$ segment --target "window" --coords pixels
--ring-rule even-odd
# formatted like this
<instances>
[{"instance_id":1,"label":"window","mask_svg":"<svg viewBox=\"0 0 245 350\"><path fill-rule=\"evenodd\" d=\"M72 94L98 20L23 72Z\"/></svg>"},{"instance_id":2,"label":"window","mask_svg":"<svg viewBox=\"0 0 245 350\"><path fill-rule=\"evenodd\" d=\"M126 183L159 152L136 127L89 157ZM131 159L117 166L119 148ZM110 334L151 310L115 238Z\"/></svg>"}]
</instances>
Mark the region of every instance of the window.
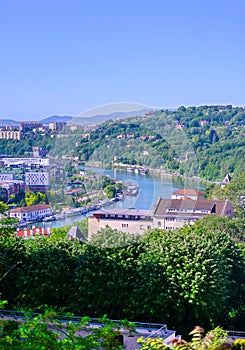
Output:
<instances>
[{"instance_id":1,"label":"window","mask_svg":"<svg viewBox=\"0 0 245 350\"><path fill-rule=\"evenodd\" d=\"M122 228L128 228L128 224L122 224Z\"/></svg>"},{"instance_id":2,"label":"window","mask_svg":"<svg viewBox=\"0 0 245 350\"><path fill-rule=\"evenodd\" d=\"M161 227L161 221L158 221L158 227Z\"/></svg>"},{"instance_id":3,"label":"window","mask_svg":"<svg viewBox=\"0 0 245 350\"><path fill-rule=\"evenodd\" d=\"M151 229L151 225L147 225L147 228L148 230Z\"/></svg>"},{"instance_id":4,"label":"window","mask_svg":"<svg viewBox=\"0 0 245 350\"><path fill-rule=\"evenodd\" d=\"M140 225L140 229L143 230L144 230L144 225Z\"/></svg>"}]
</instances>

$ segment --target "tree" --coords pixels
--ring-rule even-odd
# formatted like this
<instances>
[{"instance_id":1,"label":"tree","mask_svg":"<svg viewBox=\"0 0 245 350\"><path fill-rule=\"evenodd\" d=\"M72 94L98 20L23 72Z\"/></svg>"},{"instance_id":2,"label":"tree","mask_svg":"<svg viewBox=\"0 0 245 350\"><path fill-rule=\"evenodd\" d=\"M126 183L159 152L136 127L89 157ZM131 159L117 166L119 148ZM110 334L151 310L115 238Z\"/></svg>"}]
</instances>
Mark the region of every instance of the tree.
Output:
<instances>
[{"instance_id":1,"label":"tree","mask_svg":"<svg viewBox=\"0 0 245 350\"><path fill-rule=\"evenodd\" d=\"M93 234L90 240L90 243L98 247L103 248L109 248L107 247L114 248L118 248L134 244L135 243L139 243L142 237L138 234L130 234L113 229L109 227L107 227L94 234Z\"/></svg>"},{"instance_id":2,"label":"tree","mask_svg":"<svg viewBox=\"0 0 245 350\"><path fill-rule=\"evenodd\" d=\"M232 205L234 212L235 216L238 217L243 218L245 213L245 172L241 172L238 176L233 178L230 183L226 184L224 188L218 187L217 186L212 189L211 190L212 197L223 200L229 199Z\"/></svg>"},{"instance_id":3,"label":"tree","mask_svg":"<svg viewBox=\"0 0 245 350\"><path fill-rule=\"evenodd\" d=\"M116 193L116 189L115 185L108 185L105 187L105 191L108 199L110 199L114 198Z\"/></svg>"},{"instance_id":4,"label":"tree","mask_svg":"<svg viewBox=\"0 0 245 350\"><path fill-rule=\"evenodd\" d=\"M83 317L79 323L72 322L72 317L71 315L67 317L63 314L63 318L68 318L68 322L64 324L56 312L47 309L44 314L26 315L25 322L21 323L20 327L9 329L1 334L0 341L0 347L5 350L12 349L18 350L29 349L41 350L45 349L60 350L71 350L75 349L86 350L102 349L107 350L119 350L124 348L123 343L122 345L119 329L119 325L107 319L105 316L99 320L104 324L100 327L90 328L88 323L91 321L89 317ZM3 321L2 323L5 330L10 321Z\"/></svg>"},{"instance_id":5,"label":"tree","mask_svg":"<svg viewBox=\"0 0 245 350\"><path fill-rule=\"evenodd\" d=\"M40 192L35 192L27 191L25 195L25 202L27 206L29 206L45 202L47 198L46 199L46 194L44 194Z\"/></svg>"},{"instance_id":6,"label":"tree","mask_svg":"<svg viewBox=\"0 0 245 350\"><path fill-rule=\"evenodd\" d=\"M7 209L8 211L8 205L1 201L0 202L0 213L2 213L6 211Z\"/></svg>"},{"instance_id":7,"label":"tree","mask_svg":"<svg viewBox=\"0 0 245 350\"><path fill-rule=\"evenodd\" d=\"M141 254L141 258L137 265L138 282L136 288L131 290L132 302L141 315L147 314L149 319L154 315L154 321L160 321L160 315L164 315L164 322L180 331L184 334L199 321L208 329L213 324L222 324L226 326L231 325L234 320L228 315L235 309L242 311L244 304L244 298L241 293L244 293L244 262L240 251L228 234L194 227L187 227L175 232L163 232L159 230L152 230L143 240L146 254Z\"/></svg>"}]
</instances>

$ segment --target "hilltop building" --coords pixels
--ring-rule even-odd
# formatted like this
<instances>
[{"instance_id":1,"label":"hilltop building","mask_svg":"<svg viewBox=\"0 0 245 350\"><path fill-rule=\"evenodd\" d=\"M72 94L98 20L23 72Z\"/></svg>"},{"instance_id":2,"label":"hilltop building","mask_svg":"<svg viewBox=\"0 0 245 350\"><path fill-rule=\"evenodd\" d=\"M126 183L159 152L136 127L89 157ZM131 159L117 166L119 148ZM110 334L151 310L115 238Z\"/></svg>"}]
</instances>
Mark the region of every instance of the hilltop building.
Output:
<instances>
[{"instance_id":1,"label":"hilltop building","mask_svg":"<svg viewBox=\"0 0 245 350\"><path fill-rule=\"evenodd\" d=\"M222 182L221 183L221 188L224 188L226 184L227 186L228 182L229 184L231 180L232 179L230 175L228 174L226 174L226 175Z\"/></svg>"},{"instance_id":2,"label":"hilltop building","mask_svg":"<svg viewBox=\"0 0 245 350\"><path fill-rule=\"evenodd\" d=\"M34 146L32 147L33 157L39 158L37 157L45 157L47 155L47 151L46 149L41 147Z\"/></svg>"},{"instance_id":3,"label":"hilltop building","mask_svg":"<svg viewBox=\"0 0 245 350\"><path fill-rule=\"evenodd\" d=\"M22 136L21 131L5 130L0 130L0 139L6 139L21 140Z\"/></svg>"},{"instance_id":4,"label":"hilltop building","mask_svg":"<svg viewBox=\"0 0 245 350\"><path fill-rule=\"evenodd\" d=\"M48 124L48 128L53 132L60 130L64 130L67 124L67 122L51 122Z\"/></svg>"},{"instance_id":5,"label":"hilltop building","mask_svg":"<svg viewBox=\"0 0 245 350\"><path fill-rule=\"evenodd\" d=\"M19 125L19 130L21 131L32 130L34 128L43 128L43 123L39 122L29 121L25 122L21 122Z\"/></svg>"}]
</instances>

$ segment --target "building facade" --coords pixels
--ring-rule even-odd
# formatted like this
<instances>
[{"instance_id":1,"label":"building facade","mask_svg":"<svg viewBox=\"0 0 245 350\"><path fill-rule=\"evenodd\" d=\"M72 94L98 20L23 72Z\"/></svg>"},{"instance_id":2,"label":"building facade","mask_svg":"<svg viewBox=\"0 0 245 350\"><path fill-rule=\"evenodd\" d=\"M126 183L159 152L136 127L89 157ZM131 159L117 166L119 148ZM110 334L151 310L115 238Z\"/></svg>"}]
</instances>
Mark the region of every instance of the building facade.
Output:
<instances>
[{"instance_id":1,"label":"building facade","mask_svg":"<svg viewBox=\"0 0 245 350\"><path fill-rule=\"evenodd\" d=\"M29 165L33 165L48 166L49 164L49 160L48 158L34 157L17 157L19 158L11 157L2 157L1 160L5 166L10 166L16 164Z\"/></svg>"},{"instance_id":2,"label":"building facade","mask_svg":"<svg viewBox=\"0 0 245 350\"><path fill-rule=\"evenodd\" d=\"M156 228L160 228L166 230L171 230L183 227L186 224L194 224L196 220L200 219L208 215L214 214L213 215L233 217L233 211L230 202L227 200L224 201L220 200L207 200L199 199L195 200L189 199L166 199L160 198L157 202L154 208L153 213L153 226Z\"/></svg>"},{"instance_id":3,"label":"building facade","mask_svg":"<svg viewBox=\"0 0 245 350\"><path fill-rule=\"evenodd\" d=\"M229 201L197 199L198 200L188 199L167 199L159 198L155 205L153 210L118 209L102 210L95 211L92 216L88 220L88 224L89 238L98 231L107 227L128 233L137 233L142 234L147 230L157 228L165 230L172 230L180 228L187 224L193 225L196 220L200 219L208 215L213 215L233 217L233 210Z\"/></svg>"},{"instance_id":4,"label":"building facade","mask_svg":"<svg viewBox=\"0 0 245 350\"><path fill-rule=\"evenodd\" d=\"M36 204L38 205L34 205L25 207L21 207L13 209L8 212L8 216L11 218L18 218L20 222L21 221L28 222L39 220L49 216L53 215L51 206L47 204Z\"/></svg>"},{"instance_id":5,"label":"building facade","mask_svg":"<svg viewBox=\"0 0 245 350\"><path fill-rule=\"evenodd\" d=\"M7 131L0 130L0 139L8 139L21 140L22 134L21 136L21 131L17 131L5 130Z\"/></svg>"},{"instance_id":6,"label":"building facade","mask_svg":"<svg viewBox=\"0 0 245 350\"><path fill-rule=\"evenodd\" d=\"M88 222L88 226L89 238L91 238L91 235L96 234L98 231L107 227L111 227L112 229L116 229L123 232L132 233L142 233L149 229L153 228L153 214L152 210L147 210L125 209L118 209L114 209L100 210L95 211L92 217L89 217Z\"/></svg>"},{"instance_id":7,"label":"building facade","mask_svg":"<svg viewBox=\"0 0 245 350\"><path fill-rule=\"evenodd\" d=\"M30 191L39 192L45 192L48 190L49 182L49 176L48 172L41 172L35 171L37 172L26 172L25 175L25 180L26 186Z\"/></svg>"}]
</instances>

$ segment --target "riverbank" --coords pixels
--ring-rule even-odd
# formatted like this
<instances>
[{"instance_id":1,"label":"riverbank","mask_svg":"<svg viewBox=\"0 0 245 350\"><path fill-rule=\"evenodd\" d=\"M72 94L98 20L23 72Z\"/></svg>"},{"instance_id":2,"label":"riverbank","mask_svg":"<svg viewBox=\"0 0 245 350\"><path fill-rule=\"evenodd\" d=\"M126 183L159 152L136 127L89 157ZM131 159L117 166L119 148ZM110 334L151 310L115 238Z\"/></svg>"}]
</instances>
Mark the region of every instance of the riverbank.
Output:
<instances>
[{"instance_id":1,"label":"riverbank","mask_svg":"<svg viewBox=\"0 0 245 350\"><path fill-rule=\"evenodd\" d=\"M84 165L85 169L86 167L91 168L103 168L103 169L124 171L129 173L133 173L142 175L159 176L159 178L164 178L168 177L177 181L181 181L182 182L187 181L197 183L216 183L217 185L217 182L206 180L201 178L197 176L189 176L180 174L176 172L174 173L170 173L165 171L162 167L155 169L157 168L152 168L148 166L134 165L114 162L113 164L106 165L101 162L95 162L89 161ZM144 169L144 172L139 170Z\"/></svg>"}]
</instances>

